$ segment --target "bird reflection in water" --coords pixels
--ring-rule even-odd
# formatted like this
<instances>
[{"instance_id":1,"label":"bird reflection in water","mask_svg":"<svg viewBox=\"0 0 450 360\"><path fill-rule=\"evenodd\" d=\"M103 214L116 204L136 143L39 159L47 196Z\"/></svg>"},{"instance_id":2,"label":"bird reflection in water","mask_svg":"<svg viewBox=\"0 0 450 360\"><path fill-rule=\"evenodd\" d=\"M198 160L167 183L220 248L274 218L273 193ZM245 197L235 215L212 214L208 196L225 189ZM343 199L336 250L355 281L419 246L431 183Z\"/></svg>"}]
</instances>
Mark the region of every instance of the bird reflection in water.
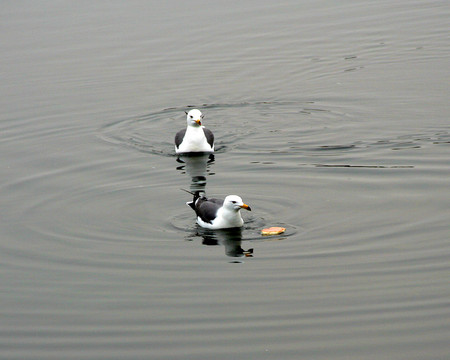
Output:
<instances>
[{"instance_id":1,"label":"bird reflection in water","mask_svg":"<svg viewBox=\"0 0 450 360\"><path fill-rule=\"evenodd\" d=\"M202 244L211 246L220 245L224 246L225 254L230 257L253 257L253 248L245 250L241 247L242 241L242 228L236 228L224 229L212 230L204 228L198 227L195 236L202 236Z\"/></svg>"},{"instance_id":2,"label":"bird reflection in water","mask_svg":"<svg viewBox=\"0 0 450 360\"><path fill-rule=\"evenodd\" d=\"M206 154L186 155L181 155L177 157L177 162L181 164L176 169L185 173L191 178L190 190L193 192L198 191L205 191L207 181L206 180L206 175L214 175L210 171L209 167L213 163L215 159L214 154Z\"/></svg>"}]
</instances>

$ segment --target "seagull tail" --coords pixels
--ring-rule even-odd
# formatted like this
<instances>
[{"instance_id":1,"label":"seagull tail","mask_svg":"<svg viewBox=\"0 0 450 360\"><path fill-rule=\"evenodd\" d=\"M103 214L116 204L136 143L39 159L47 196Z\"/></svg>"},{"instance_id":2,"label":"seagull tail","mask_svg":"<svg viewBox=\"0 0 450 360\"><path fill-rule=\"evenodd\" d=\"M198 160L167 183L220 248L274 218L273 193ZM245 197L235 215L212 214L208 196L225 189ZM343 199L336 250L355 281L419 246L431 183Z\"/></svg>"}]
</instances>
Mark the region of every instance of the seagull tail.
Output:
<instances>
[{"instance_id":1,"label":"seagull tail","mask_svg":"<svg viewBox=\"0 0 450 360\"><path fill-rule=\"evenodd\" d=\"M193 200L188 202L186 202L186 206L187 205L193 209L195 212L195 204L197 200L198 199L202 196L199 194L203 191L195 191L195 193L192 192L188 190L181 188L181 190L182 190L192 195L193 195Z\"/></svg>"}]
</instances>

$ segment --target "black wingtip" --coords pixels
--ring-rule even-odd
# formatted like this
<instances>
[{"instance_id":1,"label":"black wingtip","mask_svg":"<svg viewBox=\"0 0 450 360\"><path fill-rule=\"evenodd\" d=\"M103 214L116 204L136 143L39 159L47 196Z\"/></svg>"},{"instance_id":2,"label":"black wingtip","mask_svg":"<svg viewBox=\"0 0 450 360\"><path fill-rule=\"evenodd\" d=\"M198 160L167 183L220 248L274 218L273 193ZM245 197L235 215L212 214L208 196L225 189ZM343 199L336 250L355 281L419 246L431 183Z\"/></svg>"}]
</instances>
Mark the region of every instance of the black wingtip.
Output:
<instances>
[{"instance_id":1,"label":"black wingtip","mask_svg":"<svg viewBox=\"0 0 450 360\"><path fill-rule=\"evenodd\" d=\"M184 191L194 196L196 195L196 194L188 190L181 188L180 189L180 190Z\"/></svg>"},{"instance_id":2,"label":"black wingtip","mask_svg":"<svg viewBox=\"0 0 450 360\"><path fill-rule=\"evenodd\" d=\"M195 212L195 203L192 201L188 202L186 202L186 205L193 209Z\"/></svg>"},{"instance_id":3,"label":"black wingtip","mask_svg":"<svg viewBox=\"0 0 450 360\"><path fill-rule=\"evenodd\" d=\"M195 191L195 193L185 189L181 188L179 189L182 190L194 196L192 202L188 203L187 204L195 210L195 204L198 198L202 197L201 194L203 191L199 190Z\"/></svg>"}]
</instances>

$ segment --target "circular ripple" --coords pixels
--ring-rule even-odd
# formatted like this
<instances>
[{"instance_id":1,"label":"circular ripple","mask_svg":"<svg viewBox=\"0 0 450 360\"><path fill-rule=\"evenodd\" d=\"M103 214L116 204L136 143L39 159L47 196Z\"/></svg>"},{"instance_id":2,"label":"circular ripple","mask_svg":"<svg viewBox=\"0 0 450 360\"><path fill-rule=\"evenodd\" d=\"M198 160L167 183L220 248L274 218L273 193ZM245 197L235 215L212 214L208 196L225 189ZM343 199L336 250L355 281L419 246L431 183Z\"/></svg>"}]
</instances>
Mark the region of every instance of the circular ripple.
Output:
<instances>
[{"instance_id":1,"label":"circular ripple","mask_svg":"<svg viewBox=\"0 0 450 360\"><path fill-rule=\"evenodd\" d=\"M203 228L195 223L195 214L191 211L188 213L179 213L172 217L171 224L174 228L185 233L185 240L190 241L200 240L202 245L211 246L220 245L224 249L227 256L235 258L245 256L253 256L254 251L253 247L249 248L249 246L257 246L257 243L264 241L275 241L284 240L293 235L297 234L297 229L293 225L282 223L277 224L286 227L287 231L283 234L270 236L262 236L260 232L263 227L267 226L267 221L262 216L253 216L246 214L242 214L244 219L244 227L240 228L213 230Z\"/></svg>"},{"instance_id":2,"label":"circular ripple","mask_svg":"<svg viewBox=\"0 0 450 360\"><path fill-rule=\"evenodd\" d=\"M252 196L252 212L240 211L244 220L244 226L238 231L235 229L229 231L225 230L215 230L205 229L196 224L195 218L195 214L191 209L181 210L171 217L170 223L173 228L180 232L184 232L186 239L191 240L197 237L203 238L204 242L209 243L221 243L227 240L242 241L262 241L286 239L294 235L297 235L299 231L296 226L274 219L274 214L279 214L283 217L283 212L288 208L293 208L293 204L287 199L280 200L273 197ZM271 226L281 226L286 228L286 231L282 234L270 236L262 236L260 231L264 228Z\"/></svg>"},{"instance_id":3,"label":"circular ripple","mask_svg":"<svg viewBox=\"0 0 450 360\"><path fill-rule=\"evenodd\" d=\"M167 233L171 229L166 219L168 214L152 207L152 204L157 204L165 201L164 197L156 191L152 190L147 186L134 186L130 187L117 187L102 191L95 189L63 198L59 197L47 198L27 209L22 216L32 220L27 226L35 232L47 238L65 239L69 241L111 242L150 241L165 241L169 237ZM51 222L52 214L57 214L58 222Z\"/></svg>"},{"instance_id":4,"label":"circular ripple","mask_svg":"<svg viewBox=\"0 0 450 360\"><path fill-rule=\"evenodd\" d=\"M265 142L269 137L275 150L282 151L292 149L292 141L286 141L286 137L296 139L300 136L310 136L312 132L324 136L323 129L329 127L342 126L342 120L347 117L345 113L329 106L316 104L312 101L296 102L262 102L248 102L232 104L205 104L195 107L200 109L205 115L204 125L214 131L216 138L216 153L222 153L231 149L240 148L248 150L246 143ZM174 153L173 137L175 133L185 126L185 110L195 106L169 108L147 114L142 116L125 119L109 124L100 129L100 137L105 141L134 149L141 152L173 157ZM253 149L256 153L262 149Z\"/></svg>"}]
</instances>

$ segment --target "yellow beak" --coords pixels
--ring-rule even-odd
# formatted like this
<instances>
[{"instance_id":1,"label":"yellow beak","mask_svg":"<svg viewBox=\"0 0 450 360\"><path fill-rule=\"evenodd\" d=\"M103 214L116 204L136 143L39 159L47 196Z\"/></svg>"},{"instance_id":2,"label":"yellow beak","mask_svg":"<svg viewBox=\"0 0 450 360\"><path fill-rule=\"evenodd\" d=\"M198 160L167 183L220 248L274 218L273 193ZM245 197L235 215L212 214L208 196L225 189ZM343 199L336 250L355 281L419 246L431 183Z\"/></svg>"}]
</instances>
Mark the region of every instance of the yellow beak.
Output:
<instances>
[{"instance_id":1,"label":"yellow beak","mask_svg":"<svg viewBox=\"0 0 450 360\"><path fill-rule=\"evenodd\" d=\"M249 207L247 204L244 204L240 207L249 211L251 211L250 205Z\"/></svg>"}]
</instances>

